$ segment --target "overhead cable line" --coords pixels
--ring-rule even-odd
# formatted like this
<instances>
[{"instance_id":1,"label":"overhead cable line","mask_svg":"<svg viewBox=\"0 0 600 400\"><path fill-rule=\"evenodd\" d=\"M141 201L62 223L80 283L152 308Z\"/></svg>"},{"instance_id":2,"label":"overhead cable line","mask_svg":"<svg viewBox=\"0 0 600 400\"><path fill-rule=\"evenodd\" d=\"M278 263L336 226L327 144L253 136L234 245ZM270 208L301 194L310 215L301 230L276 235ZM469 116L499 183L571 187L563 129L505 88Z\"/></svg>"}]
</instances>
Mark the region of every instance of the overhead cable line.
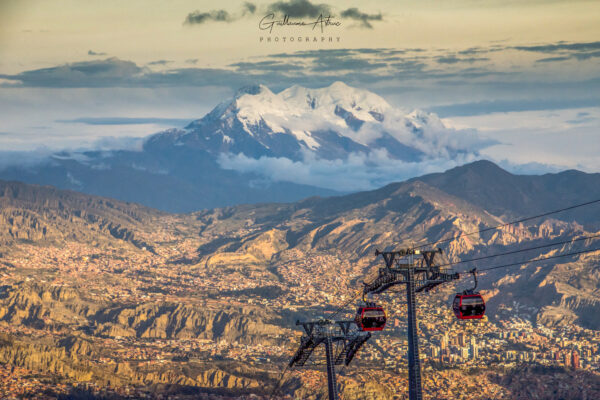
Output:
<instances>
[{"instance_id":1,"label":"overhead cable line","mask_svg":"<svg viewBox=\"0 0 600 400\"><path fill-rule=\"evenodd\" d=\"M329 315L329 318L333 318L342 311L352 302L362 295L362 290L357 290L354 296L353 296L347 301L333 312L333 314Z\"/></svg>"},{"instance_id":2,"label":"overhead cable line","mask_svg":"<svg viewBox=\"0 0 600 400\"><path fill-rule=\"evenodd\" d=\"M449 266L476 261L503 256L534 250L536 250L559 245L571 243L578 241L592 239L600 237L600 233L599 235L590 236L567 240L548 244L516 250L508 252L501 253L485 256L478 257L467 260L463 260L439 265L439 267L444 267Z\"/></svg>"},{"instance_id":3,"label":"overhead cable line","mask_svg":"<svg viewBox=\"0 0 600 400\"><path fill-rule=\"evenodd\" d=\"M591 249L574 252L558 255L546 257L538 259L532 259L514 263L496 266L486 268L482 269L477 269L477 272L482 272L487 271L514 266L537 262L554 259L568 256L577 255L594 252L596 251L600 251L600 247L595 249Z\"/></svg>"},{"instance_id":4,"label":"overhead cable line","mask_svg":"<svg viewBox=\"0 0 600 400\"><path fill-rule=\"evenodd\" d=\"M339 307L330 315L329 314L329 318L333 318L342 311L352 302L362 295L363 293L362 287L361 289L356 290L356 293L350 299L345 302Z\"/></svg>"},{"instance_id":5,"label":"overhead cable line","mask_svg":"<svg viewBox=\"0 0 600 400\"><path fill-rule=\"evenodd\" d=\"M420 248L424 247L452 241L460 237L466 236L470 236L476 234L498 229L507 226L524 222L538 218L562 212L597 203L600 203L600 199L591 201L556 210L537 215L524 218L506 223L476 231L466 233L462 233L458 235L451 238L435 241L416 246L413 248Z\"/></svg>"}]
</instances>

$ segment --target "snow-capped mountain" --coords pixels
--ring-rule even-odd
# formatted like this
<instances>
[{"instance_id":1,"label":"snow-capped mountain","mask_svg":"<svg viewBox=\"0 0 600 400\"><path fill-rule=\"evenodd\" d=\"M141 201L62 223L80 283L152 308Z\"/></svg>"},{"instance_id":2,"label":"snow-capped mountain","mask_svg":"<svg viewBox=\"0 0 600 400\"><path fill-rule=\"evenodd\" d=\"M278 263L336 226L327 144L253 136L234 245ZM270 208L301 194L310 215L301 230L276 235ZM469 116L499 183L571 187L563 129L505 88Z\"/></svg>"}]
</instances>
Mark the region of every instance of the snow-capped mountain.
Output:
<instances>
[{"instance_id":1,"label":"snow-capped mountain","mask_svg":"<svg viewBox=\"0 0 600 400\"><path fill-rule=\"evenodd\" d=\"M183 129L172 129L148 136L141 151L85 152L55 154L39 167L11 167L0 171L0 178L54 186L141 203L164 210L181 212L243 203L295 201L305 197L369 189L429 172L437 172L472 160L478 148L486 144L472 132L454 130L445 126L436 115L417 110L409 111L394 107L374 93L337 82L327 87L315 89L294 86L277 93L262 85L243 88L203 117L192 122Z\"/></svg>"},{"instance_id":2,"label":"snow-capped mountain","mask_svg":"<svg viewBox=\"0 0 600 400\"><path fill-rule=\"evenodd\" d=\"M445 127L436 115L417 110L410 112L390 106L383 98L367 90L350 87L340 81L328 87L313 90L296 85L277 93L262 85L247 87L238 91L234 97L220 104L204 117L191 123L183 129L164 132L149 138L146 144L147 149L167 146L186 146L205 150L212 154L218 154L224 152L236 154L242 153L250 157L283 157L299 161L310 154L317 158L330 160L347 158L350 153L365 153L384 148L392 158L415 162L428 156L451 155L466 151L465 139L471 144L467 133L454 131Z\"/></svg>"}]
</instances>

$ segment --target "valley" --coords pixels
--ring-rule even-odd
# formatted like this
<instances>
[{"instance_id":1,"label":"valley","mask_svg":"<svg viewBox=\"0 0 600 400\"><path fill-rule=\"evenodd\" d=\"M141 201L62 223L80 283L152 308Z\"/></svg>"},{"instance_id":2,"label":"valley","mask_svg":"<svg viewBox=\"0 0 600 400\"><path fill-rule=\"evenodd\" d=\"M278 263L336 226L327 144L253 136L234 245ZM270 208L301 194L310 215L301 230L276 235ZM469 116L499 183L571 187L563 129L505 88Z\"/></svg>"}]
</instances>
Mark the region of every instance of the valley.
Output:
<instances>
[{"instance_id":1,"label":"valley","mask_svg":"<svg viewBox=\"0 0 600 400\"><path fill-rule=\"evenodd\" d=\"M268 398L299 341L300 332L294 324L297 319L326 317L374 275L383 262L374 258L375 249L399 248L453 237L458 232L470 232L574 203L571 197L542 204L531 192L517 192L515 181L561 180L569 172L537 178L511 175L484 160L449 171L346 196L306 199L298 202L232 206L183 214L170 214L131 203L52 188L12 182L0 182L0 357L3 394L16 390L11 382L28 382L17 387L24 395L45 392L48 397L90 395L99 398L136 398L161 394L175 398ZM457 270L523 262L518 266L481 273L479 286L488 304L487 318L480 322L456 321L449 306L454 293L472 285L469 277L418 298L425 393L436 399L528 398L527 381L568 399L593 398L598 394L600 359L600 320L598 252L540 262L525 261L598 246L599 239L568 242L572 238L594 236L598 205L475 235L459 237L444 243L440 264L566 240L564 245L458 266ZM343 399L405 399L406 376L405 299L392 291L377 298L388 310L388 327L370 340L350 366L339 371ZM288 373L275 396L282 397L322 399L326 391L322 365ZM475 182L482 197L501 190L506 202L474 199L467 183ZM525 210L510 206L514 193L530 206ZM581 174L582 187L599 178L595 174ZM466 183L462 191L451 191L449 181ZM486 382L485 390L473 390L473 378ZM353 302L341 316L351 318L355 310ZM509 180L503 186L497 176Z\"/></svg>"}]
</instances>

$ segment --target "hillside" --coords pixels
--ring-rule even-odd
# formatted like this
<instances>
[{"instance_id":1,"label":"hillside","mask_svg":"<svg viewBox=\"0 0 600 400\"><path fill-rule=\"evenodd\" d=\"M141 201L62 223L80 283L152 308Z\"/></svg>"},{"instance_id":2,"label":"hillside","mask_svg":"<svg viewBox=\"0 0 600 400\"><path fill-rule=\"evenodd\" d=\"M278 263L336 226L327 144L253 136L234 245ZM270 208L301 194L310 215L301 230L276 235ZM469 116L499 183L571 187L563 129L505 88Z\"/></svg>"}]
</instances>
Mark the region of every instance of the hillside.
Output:
<instances>
[{"instance_id":1,"label":"hillside","mask_svg":"<svg viewBox=\"0 0 600 400\"><path fill-rule=\"evenodd\" d=\"M163 213L137 204L121 202L113 199L91 196L76 192L60 190L49 186L29 185L17 182L0 181L0 243L7 245L21 241L28 241L40 244L47 242L58 244L66 240L84 242L116 239L138 247L145 247L144 238Z\"/></svg>"},{"instance_id":2,"label":"hillside","mask_svg":"<svg viewBox=\"0 0 600 400\"><path fill-rule=\"evenodd\" d=\"M374 256L374 248L391 249L448 238L459 232L470 232L502 223L512 216L523 217L516 198L538 194L528 186L561 186L565 173L535 177L514 176L487 162L476 162L447 172L386 186L377 190L327 198L312 197L298 202L234 206L183 214L167 214L135 204L47 187L0 181L0 330L6 336L0 345L0 360L9 365L73 379L154 391L159 385L174 384L204 393L214 391L232 399L245 393L264 394L276 380L279 364L287 361L297 340L296 319L313 318L334 309L382 265ZM465 329L484 342L512 324L553 330L556 340L574 329L600 329L600 275L597 252L492 271L480 276L480 287L488 302L488 321L464 326L456 323L449 306L452 295L472 284L466 280L418 298L419 303L437 311L422 315L421 331L427 347L436 344L443 332L457 333ZM596 208L590 206L573 215L558 214L493 232L461 237L443 245L441 262L455 261L598 234L588 229L586 221L596 219ZM342 383L348 399L391 398L395 386L373 387L360 372L361 368L376 368L385 360L403 360L402 349L385 343L403 343L403 301L387 294L379 298L390 311L390 326L376 342L370 342ZM480 268L599 246L597 238L489 260L475 265ZM284 389L301 397L320 392L310 384L315 368L285 380ZM480 378L510 396L506 380L485 369ZM442 378L443 374L435 368L428 387L463 387ZM572 205L570 194L564 199L553 198L531 210L548 211L544 205ZM594 175L576 173L581 178L571 183L571 190L598 178ZM492 350L482 349L482 357L495 363ZM506 205L493 197L501 193L509 200ZM352 317L353 304L341 316ZM472 263L458 266L458 271L473 267ZM381 370L382 383L390 372Z\"/></svg>"},{"instance_id":3,"label":"hillside","mask_svg":"<svg viewBox=\"0 0 600 400\"><path fill-rule=\"evenodd\" d=\"M390 249L448 238L457 232L472 232L508 221L509 217L517 218L532 215L522 213L509 202L496 216L484 206L486 202L482 200L474 204L467 200L477 192L455 190L450 194L439 189L462 184L456 169L448 171L448 175L441 174L389 185L379 190L323 199L314 198L287 205L244 206L197 213L193 215L207 225L203 232L214 238L199 248L197 262L219 259L232 260L248 254L249 250L261 248L278 249L252 258L252 262L270 262L275 264L288 258L288 252L300 257L322 252L335 255L352 263L354 271L374 265L373 249ZM491 272L479 283L488 293L492 312L515 300L529 309L528 318L536 317L548 323L571 322L580 317L585 326L600 328L600 319L592 317L600 311L598 299L600 284L595 266L596 255L583 255L577 257L532 264L520 270L516 268ZM597 204L568 213L561 213L493 232L459 238L443 245L445 262L507 252L526 247L534 247L575 237L594 235L597 231L584 229L584 225L595 225ZM460 168L461 175L481 177L482 196L493 193L496 184L502 188L503 198L513 199L522 195L511 191L512 180L527 179L535 187L540 180L546 184L554 178L559 186L564 178L564 174L522 177L512 175L488 162L477 162ZM493 259L457 266L460 271L475 266L482 268L525 260L593 247L597 239ZM575 204L569 191L563 204L556 198L529 207L537 213L553 211L543 206L554 205L558 208ZM322 278L335 279L335 271L319 271L319 276L306 278L318 287ZM493 173L484 179L481 166L490 166ZM508 184L496 179L495 174L510 178ZM588 181L599 177L580 173ZM489 204L495 211L500 199ZM243 236L234 236L247 229Z\"/></svg>"},{"instance_id":4,"label":"hillside","mask_svg":"<svg viewBox=\"0 0 600 400\"><path fill-rule=\"evenodd\" d=\"M569 170L554 174L534 175L517 175L511 174L489 161L483 160L474 163L452 169L443 173L428 175L413 179L417 181L421 181L462 199L472 204L482 207L494 215L512 217L530 216L593 200L600 199L600 174L594 172L590 174L574 170ZM583 225L590 225L594 224L597 230L600 219L600 213L594 212L586 208L582 208L560 214L553 217L568 221L576 221Z\"/></svg>"}]
</instances>

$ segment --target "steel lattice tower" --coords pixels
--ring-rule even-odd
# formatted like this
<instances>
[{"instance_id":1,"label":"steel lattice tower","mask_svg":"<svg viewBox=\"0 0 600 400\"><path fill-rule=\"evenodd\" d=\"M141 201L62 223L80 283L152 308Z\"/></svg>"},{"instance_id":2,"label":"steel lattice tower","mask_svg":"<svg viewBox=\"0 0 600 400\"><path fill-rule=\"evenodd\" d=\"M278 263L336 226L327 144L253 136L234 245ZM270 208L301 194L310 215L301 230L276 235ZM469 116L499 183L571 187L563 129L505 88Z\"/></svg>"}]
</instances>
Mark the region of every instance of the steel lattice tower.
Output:
<instances>
[{"instance_id":1,"label":"steel lattice tower","mask_svg":"<svg viewBox=\"0 0 600 400\"><path fill-rule=\"evenodd\" d=\"M349 365L356 353L360 348L371 336L371 334L351 329L355 322L353 321L334 321L325 319L321 319L316 321L303 322L297 321L295 325L302 325L306 333L301 338L300 346L292 358L289 363L289 367L298 366L304 366L315 349L321 344L325 345L326 361L326 368L328 384L328 390L329 400L338 400L335 366L343 364ZM334 351L333 343L341 343L339 351Z\"/></svg>"},{"instance_id":2,"label":"steel lattice tower","mask_svg":"<svg viewBox=\"0 0 600 400\"><path fill-rule=\"evenodd\" d=\"M375 256L382 255L387 267L380 268L378 277L370 284L365 284L363 291L365 295L371 293L381 293L393 286L400 284L406 284L408 335L408 358L409 400L422 400L421 370L419 350L416 302L416 293L430 290L439 285L459 278L459 274L436 266L433 262L436 254L441 253L441 249L422 251L411 249L404 249L399 251L383 252L376 250ZM422 255L422 260L418 263L413 262L414 255ZM402 263L398 261L408 258L408 262Z\"/></svg>"}]
</instances>

